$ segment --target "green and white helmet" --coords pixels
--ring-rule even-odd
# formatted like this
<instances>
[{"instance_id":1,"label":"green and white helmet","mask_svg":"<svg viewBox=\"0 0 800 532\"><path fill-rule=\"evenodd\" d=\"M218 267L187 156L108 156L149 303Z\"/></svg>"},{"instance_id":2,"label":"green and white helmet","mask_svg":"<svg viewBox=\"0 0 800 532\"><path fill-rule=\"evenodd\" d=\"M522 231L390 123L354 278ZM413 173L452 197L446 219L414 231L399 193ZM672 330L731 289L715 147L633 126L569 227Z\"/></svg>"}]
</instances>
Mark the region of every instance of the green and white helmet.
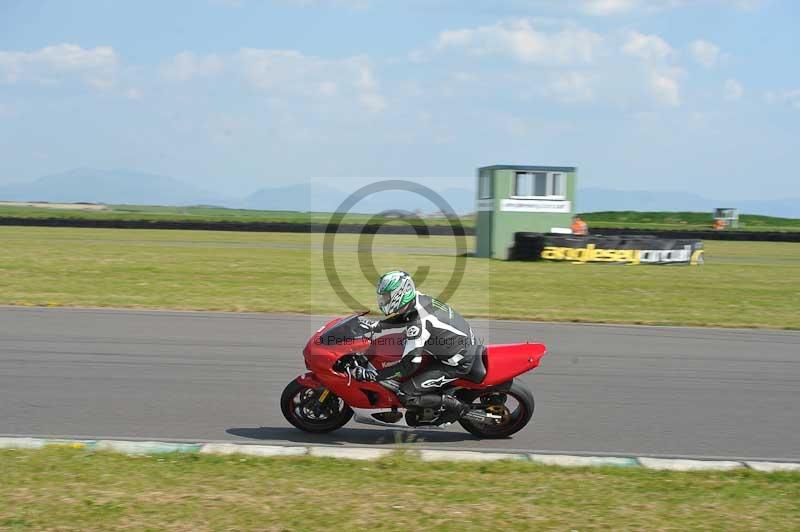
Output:
<instances>
[{"instance_id":1,"label":"green and white helmet","mask_svg":"<svg viewBox=\"0 0 800 532\"><path fill-rule=\"evenodd\" d=\"M414 282L408 273L401 271L391 271L381 276L377 284L377 300L378 306L383 314L390 316L404 313L414 305L417 293Z\"/></svg>"}]
</instances>

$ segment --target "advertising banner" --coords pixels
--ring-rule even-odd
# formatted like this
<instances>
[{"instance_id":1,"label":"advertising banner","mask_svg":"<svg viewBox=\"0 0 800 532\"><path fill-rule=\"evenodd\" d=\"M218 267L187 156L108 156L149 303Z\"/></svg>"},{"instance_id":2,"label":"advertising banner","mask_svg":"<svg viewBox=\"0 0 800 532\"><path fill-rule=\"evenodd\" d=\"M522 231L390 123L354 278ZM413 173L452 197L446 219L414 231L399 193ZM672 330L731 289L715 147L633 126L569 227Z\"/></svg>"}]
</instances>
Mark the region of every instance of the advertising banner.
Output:
<instances>
[{"instance_id":1,"label":"advertising banner","mask_svg":"<svg viewBox=\"0 0 800 532\"><path fill-rule=\"evenodd\" d=\"M576 263L638 264L688 264L695 265L703 263L703 241L688 239L672 239L638 235L634 236L617 235L611 236L598 235L582 236L529 233L515 233L515 244L510 256L511 260L539 260L566 261Z\"/></svg>"}]
</instances>

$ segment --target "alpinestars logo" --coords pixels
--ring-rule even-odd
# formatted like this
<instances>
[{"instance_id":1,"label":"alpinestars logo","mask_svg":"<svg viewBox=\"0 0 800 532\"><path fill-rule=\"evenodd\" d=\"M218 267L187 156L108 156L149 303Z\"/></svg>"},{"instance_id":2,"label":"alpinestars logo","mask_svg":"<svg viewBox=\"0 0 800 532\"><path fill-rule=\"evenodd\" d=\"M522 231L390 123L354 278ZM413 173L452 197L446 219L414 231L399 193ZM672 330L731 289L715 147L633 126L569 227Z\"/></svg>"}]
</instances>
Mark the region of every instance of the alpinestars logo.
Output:
<instances>
[{"instance_id":1,"label":"alpinestars logo","mask_svg":"<svg viewBox=\"0 0 800 532\"><path fill-rule=\"evenodd\" d=\"M440 387L450 382L457 380L456 378L452 378L448 379L443 376L436 379L430 379L425 381L421 383L421 388L429 388Z\"/></svg>"},{"instance_id":2,"label":"alpinestars logo","mask_svg":"<svg viewBox=\"0 0 800 532\"><path fill-rule=\"evenodd\" d=\"M406 336L410 338L414 338L418 336L421 332L419 327L415 326L411 326L407 328L406 332Z\"/></svg>"}]
</instances>

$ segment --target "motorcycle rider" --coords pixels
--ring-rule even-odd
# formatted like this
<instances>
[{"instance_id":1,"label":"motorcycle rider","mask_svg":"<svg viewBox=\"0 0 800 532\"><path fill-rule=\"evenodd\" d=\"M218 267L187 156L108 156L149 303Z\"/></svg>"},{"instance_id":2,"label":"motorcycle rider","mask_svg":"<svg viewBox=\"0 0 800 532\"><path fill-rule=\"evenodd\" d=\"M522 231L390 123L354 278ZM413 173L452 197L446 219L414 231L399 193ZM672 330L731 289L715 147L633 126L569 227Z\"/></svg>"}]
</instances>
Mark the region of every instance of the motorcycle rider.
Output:
<instances>
[{"instance_id":1,"label":"motorcycle rider","mask_svg":"<svg viewBox=\"0 0 800 532\"><path fill-rule=\"evenodd\" d=\"M395 389L399 399L404 406L435 410L444 409L444 415L438 417L437 422L449 422L454 421L469 411L470 407L452 395L440 393L445 385L469 373L476 355L480 357L483 347L476 342L473 331L465 319L448 305L432 297L418 292L410 275L402 271L390 271L379 278L377 285L377 301L381 312L388 317L380 321L362 320L361 325L365 330L365 335L375 340L388 334L405 333L404 349L400 362L377 371L371 368L355 367L352 375L356 380L385 382ZM434 360L418 373L424 354L430 355ZM394 379L412 377L401 383L393 383Z\"/></svg>"}]
</instances>

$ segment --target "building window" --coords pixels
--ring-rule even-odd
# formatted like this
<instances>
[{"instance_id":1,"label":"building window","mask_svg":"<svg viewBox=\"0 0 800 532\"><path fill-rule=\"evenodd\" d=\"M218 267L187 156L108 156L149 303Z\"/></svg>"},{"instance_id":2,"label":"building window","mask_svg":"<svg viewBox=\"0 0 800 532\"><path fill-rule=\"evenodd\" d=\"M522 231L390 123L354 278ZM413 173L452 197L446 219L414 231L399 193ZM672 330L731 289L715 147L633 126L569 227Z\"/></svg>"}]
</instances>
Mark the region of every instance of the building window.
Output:
<instances>
[{"instance_id":1,"label":"building window","mask_svg":"<svg viewBox=\"0 0 800 532\"><path fill-rule=\"evenodd\" d=\"M491 199L493 196L491 186L491 175L485 174L479 176L479 199Z\"/></svg>"},{"instance_id":2,"label":"building window","mask_svg":"<svg viewBox=\"0 0 800 532\"><path fill-rule=\"evenodd\" d=\"M523 198L531 198L564 199L566 196L566 175L561 172L517 172L515 180L514 197Z\"/></svg>"},{"instance_id":3,"label":"building window","mask_svg":"<svg viewBox=\"0 0 800 532\"><path fill-rule=\"evenodd\" d=\"M552 188L552 196L559 197L566 197L566 176L562 173L557 172L550 174L551 178Z\"/></svg>"}]
</instances>

